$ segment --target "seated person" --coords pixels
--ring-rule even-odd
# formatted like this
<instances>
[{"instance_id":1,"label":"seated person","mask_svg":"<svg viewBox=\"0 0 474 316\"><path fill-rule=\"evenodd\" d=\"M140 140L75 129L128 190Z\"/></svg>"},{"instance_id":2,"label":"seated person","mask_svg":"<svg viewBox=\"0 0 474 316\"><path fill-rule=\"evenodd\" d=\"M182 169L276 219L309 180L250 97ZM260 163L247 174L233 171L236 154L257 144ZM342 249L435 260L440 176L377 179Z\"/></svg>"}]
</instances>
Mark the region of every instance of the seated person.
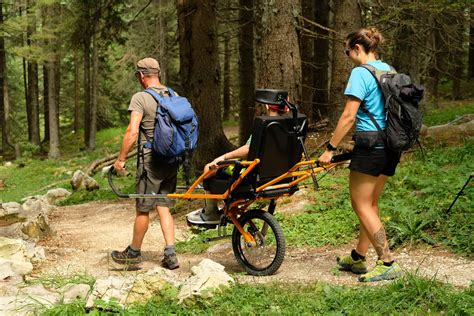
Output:
<instances>
[{"instance_id":1,"label":"seated person","mask_svg":"<svg viewBox=\"0 0 474 316\"><path fill-rule=\"evenodd\" d=\"M192 225L218 225L220 222L220 217L221 215L218 208L216 199L206 199L204 208L196 210L187 214L187 222ZM242 146L230 152L224 154L216 158L211 162L205 165L204 170L206 172L211 169L217 169L217 164L222 161L226 160L245 159L248 155L252 136L250 136L245 145ZM288 112L288 108L286 106L282 109L277 105L272 105L266 104L267 114L269 116L279 116ZM223 171L231 175L231 171ZM215 172L210 175L215 176L216 172Z\"/></svg>"}]
</instances>

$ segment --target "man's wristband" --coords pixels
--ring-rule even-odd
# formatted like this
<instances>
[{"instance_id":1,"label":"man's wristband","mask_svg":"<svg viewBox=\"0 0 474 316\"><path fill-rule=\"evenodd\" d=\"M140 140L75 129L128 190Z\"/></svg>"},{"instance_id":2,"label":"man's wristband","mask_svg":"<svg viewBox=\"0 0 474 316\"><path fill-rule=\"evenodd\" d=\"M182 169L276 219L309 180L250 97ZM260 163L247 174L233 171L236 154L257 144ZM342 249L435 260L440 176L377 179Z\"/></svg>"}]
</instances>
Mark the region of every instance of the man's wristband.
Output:
<instances>
[{"instance_id":1,"label":"man's wristband","mask_svg":"<svg viewBox=\"0 0 474 316\"><path fill-rule=\"evenodd\" d=\"M326 147L327 150L330 151L336 151L337 148L333 146L332 146L330 142L329 141Z\"/></svg>"}]
</instances>

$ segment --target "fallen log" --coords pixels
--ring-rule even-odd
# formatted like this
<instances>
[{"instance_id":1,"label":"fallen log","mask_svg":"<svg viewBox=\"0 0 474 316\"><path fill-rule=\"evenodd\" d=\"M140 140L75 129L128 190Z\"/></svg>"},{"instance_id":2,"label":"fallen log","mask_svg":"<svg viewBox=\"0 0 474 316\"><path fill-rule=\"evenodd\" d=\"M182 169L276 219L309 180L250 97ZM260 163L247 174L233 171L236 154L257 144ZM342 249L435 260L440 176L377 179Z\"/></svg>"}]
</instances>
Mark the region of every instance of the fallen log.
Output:
<instances>
[{"instance_id":1,"label":"fallen log","mask_svg":"<svg viewBox=\"0 0 474 316\"><path fill-rule=\"evenodd\" d=\"M420 132L420 136L428 141L432 141L442 143L456 143L463 142L466 138L474 136L474 114L467 114L450 122L446 124L439 125L427 127L428 126L423 126Z\"/></svg>"},{"instance_id":2,"label":"fallen log","mask_svg":"<svg viewBox=\"0 0 474 316\"><path fill-rule=\"evenodd\" d=\"M113 154L103 158L93 161L86 171L86 174L90 176L90 175L94 174L97 170L102 168L108 165L110 165L118 158L119 152L114 154ZM132 150L134 151L129 152L128 156L127 154L127 159L128 159L138 154L136 149Z\"/></svg>"}]
</instances>

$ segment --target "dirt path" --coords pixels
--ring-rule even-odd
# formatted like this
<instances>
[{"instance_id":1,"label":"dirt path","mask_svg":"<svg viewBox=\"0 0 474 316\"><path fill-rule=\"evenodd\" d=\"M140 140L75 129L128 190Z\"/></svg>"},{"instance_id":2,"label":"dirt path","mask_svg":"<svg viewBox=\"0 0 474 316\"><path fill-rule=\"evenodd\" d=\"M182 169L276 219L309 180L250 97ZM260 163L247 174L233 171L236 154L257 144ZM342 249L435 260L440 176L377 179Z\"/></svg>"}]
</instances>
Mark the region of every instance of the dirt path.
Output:
<instances>
[{"instance_id":1,"label":"dirt path","mask_svg":"<svg viewBox=\"0 0 474 316\"><path fill-rule=\"evenodd\" d=\"M38 270L36 274L53 273L71 274L78 272L86 272L96 277L101 277L126 273L136 273L131 271L125 272L108 258L112 249L122 250L130 241L134 217L134 205L132 200L119 200L115 201L95 202L75 206L59 207L50 215L50 225L56 233L50 238L39 243L45 248L47 260ZM352 274L338 271L334 267L335 256L346 253L355 245L349 244L340 247L306 248L288 248L284 263L275 275L268 277L253 277L238 273L237 278L242 282L263 283L277 281L306 283L316 281L321 281L337 284L352 285L358 283ZM456 286L467 287L474 278L474 261L456 256L438 248L429 248L425 249L402 249L397 251L397 258L402 267L430 277L436 275L438 279ZM243 272L242 268L235 261L229 239L211 247L206 253L198 255L179 255L181 267L175 271L183 277L189 275L191 267L206 257L223 264L228 272ZM142 271L150 269L160 264L164 244L158 220L154 216L143 245L143 262L140 267ZM185 240L189 234L189 230L185 223L184 213L175 217L176 227L176 239ZM284 206L295 210L295 206L305 203L295 202ZM368 255L374 259L374 252ZM372 259L368 265L375 264Z\"/></svg>"}]
</instances>

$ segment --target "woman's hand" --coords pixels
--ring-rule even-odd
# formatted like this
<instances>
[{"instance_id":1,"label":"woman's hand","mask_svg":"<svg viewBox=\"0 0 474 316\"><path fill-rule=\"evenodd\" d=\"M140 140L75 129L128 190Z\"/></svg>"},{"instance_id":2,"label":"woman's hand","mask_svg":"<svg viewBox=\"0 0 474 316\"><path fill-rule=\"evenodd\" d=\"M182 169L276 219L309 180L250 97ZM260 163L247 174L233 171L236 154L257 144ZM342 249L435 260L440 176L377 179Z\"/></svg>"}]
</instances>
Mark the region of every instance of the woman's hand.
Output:
<instances>
[{"instance_id":1,"label":"woman's hand","mask_svg":"<svg viewBox=\"0 0 474 316\"><path fill-rule=\"evenodd\" d=\"M334 152L335 151L331 151L327 150L318 158L318 162L323 166L328 164L331 163L331 159L333 158Z\"/></svg>"},{"instance_id":2,"label":"woman's hand","mask_svg":"<svg viewBox=\"0 0 474 316\"><path fill-rule=\"evenodd\" d=\"M205 168L206 169L213 169L217 168L217 164L220 162L225 160L226 156L227 155L223 155L218 157L211 162L206 165Z\"/></svg>"}]
</instances>

